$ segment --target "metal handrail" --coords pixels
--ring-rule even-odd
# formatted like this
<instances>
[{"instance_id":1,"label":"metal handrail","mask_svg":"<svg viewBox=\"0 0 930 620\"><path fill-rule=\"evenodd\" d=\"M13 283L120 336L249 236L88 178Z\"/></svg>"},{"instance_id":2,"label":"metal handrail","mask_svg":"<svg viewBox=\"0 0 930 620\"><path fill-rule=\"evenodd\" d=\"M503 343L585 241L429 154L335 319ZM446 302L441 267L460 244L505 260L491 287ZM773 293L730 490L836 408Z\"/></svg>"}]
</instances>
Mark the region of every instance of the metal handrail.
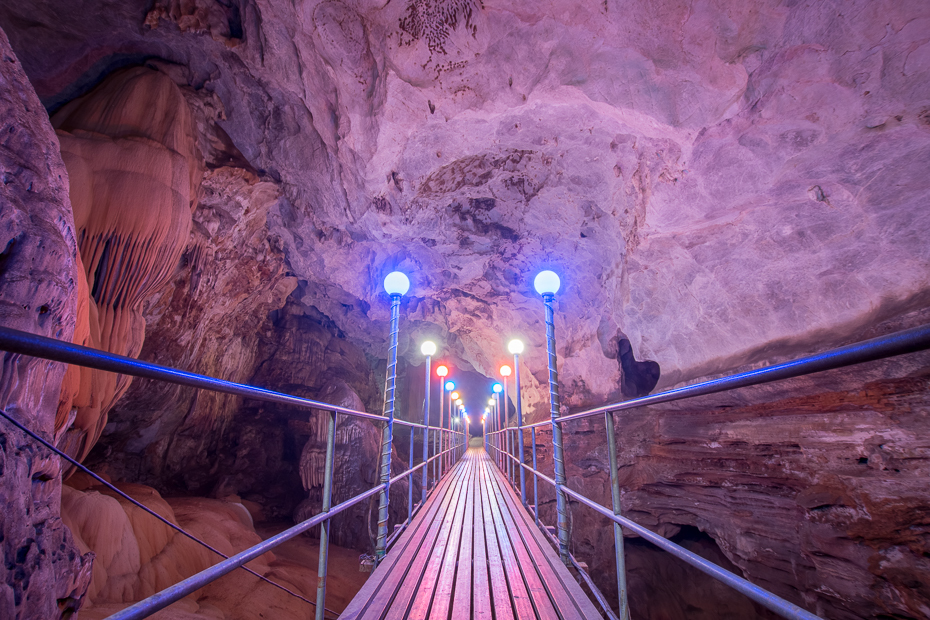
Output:
<instances>
[{"instance_id":1,"label":"metal handrail","mask_svg":"<svg viewBox=\"0 0 930 620\"><path fill-rule=\"evenodd\" d=\"M386 417L318 401L181 370L58 340L0 326L0 350L106 371L240 396L262 401L335 412L376 421L387 421Z\"/></svg>"},{"instance_id":2,"label":"metal handrail","mask_svg":"<svg viewBox=\"0 0 930 620\"><path fill-rule=\"evenodd\" d=\"M925 325L766 367L670 390L656 394L602 406L536 423L505 427L487 432L487 445L496 453L498 465L515 488L517 483L512 473L504 464L514 464L522 471L530 471L534 479L534 498L536 494L536 480L541 479L574 500L608 518L614 523L617 549L618 578L621 600L621 619L626 611L621 526L626 527L657 546L746 595L758 603L786 618L816 620L817 616L692 553L650 530L620 515L619 489L615 442L609 441L613 510L606 508L540 472L536 466L535 429L550 424L555 431L566 423L604 414L608 432L612 434L615 412L742 388L930 349L930 325ZM502 437L525 429L533 430L532 451L533 466L529 466L513 454L514 450L501 450L509 444ZM539 525L538 498L533 503L533 516ZM567 531L563 532L560 522L558 546L562 547ZM525 481L521 478L520 493L525 498Z\"/></svg>"},{"instance_id":3,"label":"metal handrail","mask_svg":"<svg viewBox=\"0 0 930 620\"><path fill-rule=\"evenodd\" d=\"M681 387L651 395L618 402L559 417L557 421L561 424L609 412L614 412L721 392L800 376L914 352L930 348L930 325L925 325L841 347L829 351L766 367ZM522 428L533 428L550 424L549 420L528 425Z\"/></svg>"},{"instance_id":4,"label":"metal handrail","mask_svg":"<svg viewBox=\"0 0 930 620\"><path fill-rule=\"evenodd\" d=\"M261 401L292 405L328 413L326 469L328 481L324 483L323 511L290 528L110 616L108 620L142 619L175 602L239 567L248 568L243 565L317 525L324 526L321 536L318 573L317 618L323 618L328 554L328 523L331 518L364 500L379 494L386 495L391 485L407 477L412 481L414 473L434 462L442 463L462 453L466 432L430 426L363 412L332 404L214 378L33 334L0 326L0 350L70 364L250 398ZM329 506L332 492L331 480L334 462L335 422L337 413L387 423L396 423L435 434L444 438L445 449L362 493L333 507ZM16 426L33 434L11 418L3 416ZM410 523L402 523L398 535ZM408 506L408 515L412 514L412 507Z\"/></svg>"}]
</instances>

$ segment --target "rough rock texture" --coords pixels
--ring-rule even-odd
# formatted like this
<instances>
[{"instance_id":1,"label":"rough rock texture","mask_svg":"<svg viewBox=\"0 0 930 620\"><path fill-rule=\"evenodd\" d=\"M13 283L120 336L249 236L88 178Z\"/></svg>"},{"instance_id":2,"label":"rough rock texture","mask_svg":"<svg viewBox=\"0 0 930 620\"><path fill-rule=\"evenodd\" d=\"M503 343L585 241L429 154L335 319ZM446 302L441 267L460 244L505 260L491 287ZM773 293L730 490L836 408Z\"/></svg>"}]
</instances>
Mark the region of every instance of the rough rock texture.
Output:
<instances>
[{"instance_id":1,"label":"rough rock texture","mask_svg":"<svg viewBox=\"0 0 930 620\"><path fill-rule=\"evenodd\" d=\"M496 363L496 344L518 334L529 340L528 365L542 369L539 303L528 284L538 268L557 267L566 281L558 309L567 394L603 396L618 393L620 367L606 344L622 332L638 359L656 360L663 370L660 387L819 341L836 343L872 322L925 304L927 211L920 206L928 185L919 163L927 158L930 54L925 3L861 2L851 4L700 3L658 6L648 2L587 4L467 2L349 2L163 3L88 1L3 7L0 24L32 26L11 29L32 80L48 105L57 106L116 66L157 56L173 63L192 86L216 93L227 110L223 128L255 170L281 184L287 198L273 219L294 275L308 282L308 301L380 357L388 306L379 291L381 276L394 266L410 270L415 278L404 317L440 327L447 348L462 362L489 373ZM525 400L532 408L542 397L535 384Z\"/></svg>"},{"instance_id":2,"label":"rough rock texture","mask_svg":"<svg viewBox=\"0 0 930 620\"><path fill-rule=\"evenodd\" d=\"M245 257L241 274L214 279L224 290L192 294L191 308L206 318L186 321L184 292L197 278L180 269L170 304L163 297L150 310L179 329L148 355L174 348L166 362L204 359L201 369L228 377L262 377L258 365L282 348L295 360L305 337L287 334L301 315L352 345L373 369L386 354L388 303L380 279L395 267L410 272L414 286L403 302L400 354L419 364L418 341L437 336L450 363L490 375L505 360L504 345L514 335L526 340L524 403L531 419L546 413L543 307L529 285L536 271L550 266L564 276L555 314L564 404L572 408L644 391L677 383L857 339L876 323L928 307L930 265L930 175L930 10L924 1L658 3L642 0L581 3L485 0L321 1L42 0L0 5L0 19L44 103L55 111L121 67L151 64L182 85L192 109L216 112L214 121L195 120L201 152L218 167L237 167L274 186L277 198L263 203L255 232L227 264ZM282 425L261 435L261 411L231 423L240 402L155 393L152 406L120 414L113 445L132 435L130 455L113 458L182 488L215 484L220 454L241 454L235 487L261 484L255 465L296 469L304 446L288 445ZM891 560L852 559L845 591L827 570L821 582L804 571L832 552L813 534L809 547L782 545L799 572L779 572L779 561L702 514L703 519L654 517L670 533L683 524L709 531L737 567L840 617L861 605L912 618L925 613ZM673 452L656 477L628 480L638 498L646 488L665 503L635 505L642 516L684 512L688 499L667 497L694 456L670 448L686 430L669 423L648 434L640 451L625 447L651 473L655 449ZM790 462L797 470L774 472L806 488L824 484L821 462L794 458L787 439L775 458L762 448L745 457L752 472ZM776 540L790 540L809 530L808 510L771 488ZM730 423L763 438L778 435L780 417L747 407ZM716 474L706 476L706 495L726 503L746 501ZM918 432L920 419L881 419L874 432ZM845 444L848 425L823 426L823 452ZM841 491L864 507L879 500L885 485ZM925 494L913 497L907 527L920 528ZM284 387L290 367L267 373L269 387ZM850 538L842 519L817 535ZM716 464L727 459L720 441L705 447ZM300 377L308 395L326 386L311 375ZM229 195L241 191L228 174L216 183ZM291 310L269 318L292 289ZM201 335L225 323L229 332L216 339ZM344 379L367 406L366 387ZM209 316L214 300L232 319ZM243 287L261 290L237 307ZM580 433L579 463L588 449ZM339 371L361 374L354 362ZM222 440L205 431L226 428ZM234 217L249 220L246 206Z\"/></svg>"},{"instance_id":3,"label":"rough rock texture","mask_svg":"<svg viewBox=\"0 0 930 620\"><path fill-rule=\"evenodd\" d=\"M148 596L220 561L218 556L146 514L102 486L89 486L79 490L65 485L62 500L66 521L81 548L93 550L96 555L91 586L88 592L88 607L80 617L103 618L133 602ZM240 502L195 498L163 498L151 488L134 484L121 484L121 490L225 554L232 555L260 542L249 511ZM215 618L244 619L257 617L263 610L274 609L275 617L298 619L313 613L310 605L244 571L234 572L187 597L157 617L166 619L183 618ZM270 552L249 563L248 567L312 600L315 594L316 566L309 554L297 561L282 559ZM356 588L335 580L333 597L326 603L332 610L341 611ZM84 477L79 474L71 479L83 487ZM333 553L338 557L347 555L344 550L334 547Z\"/></svg>"},{"instance_id":4,"label":"rough rock texture","mask_svg":"<svg viewBox=\"0 0 930 620\"><path fill-rule=\"evenodd\" d=\"M725 395L619 413L617 434L623 514L665 536L675 536L682 528L701 531L713 538L724 558L750 580L826 618L849 619L867 617L919 618L930 614L930 562L930 506L924 482L930 465L927 437L930 357L924 354L814 376L773 387L759 387ZM568 486L609 507L611 501L603 420L576 423L566 438ZM640 591L632 600L635 617L662 618L665 607L678 608L663 590L673 574L686 574L683 584L701 580L669 559L657 561L642 545L625 545L632 558L630 587ZM572 504L573 551L590 564L600 586L615 597L612 533L607 522L580 505ZM673 586L682 607L719 615L746 600L728 589L698 590ZM541 470L551 472L551 432L537 433ZM555 523L554 499L548 486L540 482L542 514L547 523Z\"/></svg>"},{"instance_id":5,"label":"rough rock texture","mask_svg":"<svg viewBox=\"0 0 930 620\"><path fill-rule=\"evenodd\" d=\"M4 326L69 341L74 330L77 291L76 248L72 215L67 190L67 173L62 162L54 132L3 31L0 31L0 244L0 322ZM80 607L90 579L91 555L82 555L60 518L61 467L57 458L4 420L0 420L0 549L4 560L0 568L0 618L67 618ZM65 366L3 352L0 374L0 405L6 413L46 439L54 441L55 412Z\"/></svg>"}]
</instances>

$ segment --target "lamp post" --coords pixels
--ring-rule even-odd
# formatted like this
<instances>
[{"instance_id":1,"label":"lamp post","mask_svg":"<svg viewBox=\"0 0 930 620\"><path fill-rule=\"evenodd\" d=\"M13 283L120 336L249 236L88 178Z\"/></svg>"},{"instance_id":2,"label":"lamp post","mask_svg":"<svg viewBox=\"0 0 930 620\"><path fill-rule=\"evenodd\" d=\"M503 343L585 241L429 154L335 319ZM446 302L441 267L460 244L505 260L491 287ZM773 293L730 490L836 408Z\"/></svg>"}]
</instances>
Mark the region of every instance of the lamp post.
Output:
<instances>
[{"instance_id":1,"label":"lamp post","mask_svg":"<svg viewBox=\"0 0 930 620\"><path fill-rule=\"evenodd\" d=\"M560 558L565 565L570 565L568 531L567 500L562 487L566 484L562 437L562 430L558 422L560 415L560 405L554 325L554 314L552 306L555 293L560 289L560 280L557 274L549 270L538 273L534 281L534 287L544 300L547 336L548 370L550 402L550 410L553 438L554 473L556 486L557 528Z\"/></svg>"},{"instance_id":2,"label":"lamp post","mask_svg":"<svg viewBox=\"0 0 930 620\"><path fill-rule=\"evenodd\" d=\"M524 351L524 343L518 339L513 339L508 345L508 351L514 355L515 395L515 403L518 422L517 426L518 430L517 433L520 485L522 503L526 506L526 496L525 471L523 467L524 459L524 442L520 377L519 364L519 355Z\"/></svg>"},{"instance_id":3,"label":"lamp post","mask_svg":"<svg viewBox=\"0 0 930 620\"><path fill-rule=\"evenodd\" d=\"M440 454L444 451L445 441L445 418L444 405L442 405L440 413L440 421L439 448L436 455ZM449 414L451 418L452 406L452 401L451 394L458 394L454 391L455 387L455 383L451 381L445 382L445 391L450 392L449 407ZM442 456L438 459L438 464L440 476L444 473L444 456ZM445 400L443 395L443 404Z\"/></svg>"},{"instance_id":4,"label":"lamp post","mask_svg":"<svg viewBox=\"0 0 930 620\"><path fill-rule=\"evenodd\" d=\"M497 465L502 471L504 468L504 458L501 453L501 449L504 445L501 440L501 436L504 426L501 422L501 390L505 389L499 382L491 386L491 390L494 394L494 448L497 452Z\"/></svg>"},{"instance_id":5,"label":"lamp post","mask_svg":"<svg viewBox=\"0 0 930 620\"><path fill-rule=\"evenodd\" d=\"M392 436L394 415L399 309L401 297L409 290L410 284L408 277L404 273L393 271L384 278L384 289L391 297L391 326L389 356L384 399L383 414L387 419L382 434L380 483L382 488L379 494L379 511L375 557L375 561L379 562L385 556L388 524L388 511L390 483Z\"/></svg>"},{"instance_id":6,"label":"lamp post","mask_svg":"<svg viewBox=\"0 0 930 620\"><path fill-rule=\"evenodd\" d=\"M430 341L424 341L421 346L421 353L426 357L425 364L425 386L424 409L423 452L423 461L425 464L428 460L429 432L430 390L431 358L437 352L437 348L436 344ZM422 473L421 486L421 504L425 503L428 483L428 466L424 465ZM439 368L446 368L443 366L436 369L439 375ZM413 465L411 456L411 467Z\"/></svg>"},{"instance_id":7,"label":"lamp post","mask_svg":"<svg viewBox=\"0 0 930 620\"><path fill-rule=\"evenodd\" d=\"M497 408L495 404L494 396L488 399L488 415L491 416L491 432L494 433L497 429ZM491 445L496 451L497 447L497 435L494 435L491 439ZM497 453L495 452L494 456L497 457Z\"/></svg>"},{"instance_id":8,"label":"lamp post","mask_svg":"<svg viewBox=\"0 0 930 620\"><path fill-rule=\"evenodd\" d=\"M450 422L449 443L448 447L450 451L447 456L448 462L448 466L451 470L453 463L454 453L450 450L453 448L455 439L453 429L452 413L450 407ZM463 401L461 398L457 398L455 402L456 406L456 412L460 417L463 409Z\"/></svg>"},{"instance_id":9,"label":"lamp post","mask_svg":"<svg viewBox=\"0 0 930 620\"><path fill-rule=\"evenodd\" d=\"M501 367L499 372L503 378L503 393L502 391L504 433L505 449L508 456L506 459L506 471L512 487L513 485L513 463L510 457L513 453L509 425L508 377L512 374L512 370L510 366L505 364Z\"/></svg>"},{"instance_id":10,"label":"lamp post","mask_svg":"<svg viewBox=\"0 0 930 620\"><path fill-rule=\"evenodd\" d=\"M441 365L436 368L436 374L440 379L439 383L440 399L440 427L441 425L442 413L444 400L445 378L449 372L448 366ZM439 431L433 430L433 443L434 449L433 453L434 457L439 453ZM438 459L435 459L432 464L433 476L433 481L434 487L438 482Z\"/></svg>"}]
</instances>

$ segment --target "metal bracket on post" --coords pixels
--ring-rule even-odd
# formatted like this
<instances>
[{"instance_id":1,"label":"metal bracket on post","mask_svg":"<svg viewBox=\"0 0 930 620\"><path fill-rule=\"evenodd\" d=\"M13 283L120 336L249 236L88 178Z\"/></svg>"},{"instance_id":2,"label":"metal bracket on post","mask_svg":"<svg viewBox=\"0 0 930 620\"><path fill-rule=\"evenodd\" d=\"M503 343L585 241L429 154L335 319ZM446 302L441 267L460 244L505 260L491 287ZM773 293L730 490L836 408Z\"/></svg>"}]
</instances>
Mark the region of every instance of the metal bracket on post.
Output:
<instances>
[{"instance_id":1,"label":"metal bracket on post","mask_svg":"<svg viewBox=\"0 0 930 620\"><path fill-rule=\"evenodd\" d=\"M392 437L394 416L398 334L399 310L401 296L397 294L391 294L391 328L389 358L388 363L383 414L387 419L383 428L380 476L380 483L382 487L379 496L379 517L377 531L377 539L375 553L376 563L381 561L386 553L391 465Z\"/></svg>"},{"instance_id":2,"label":"metal bracket on post","mask_svg":"<svg viewBox=\"0 0 930 620\"><path fill-rule=\"evenodd\" d=\"M617 579L619 598L619 620L629 620L629 615L625 567L624 544L622 529L618 523L613 522ZM621 510L621 502L618 471L616 440L614 430L614 412L606 412L605 416L607 437L612 499L612 507L614 514L620 516Z\"/></svg>"},{"instance_id":3,"label":"metal bracket on post","mask_svg":"<svg viewBox=\"0 0 930 620\"><path fill-rule=\"evenodd\" d=\"M331 519L326 519L321 525L318 564L318 581L315 619L324 620L326 590L326 585L328 566L328 548L331 526ZM324 470L324 482L322 500L322 512L327 513L331 510L332 490L332 483L334 471L334 451L336 414L333 410L326 412L327 420L327 432L326 455Z\"/></svg>"}]
</instances>

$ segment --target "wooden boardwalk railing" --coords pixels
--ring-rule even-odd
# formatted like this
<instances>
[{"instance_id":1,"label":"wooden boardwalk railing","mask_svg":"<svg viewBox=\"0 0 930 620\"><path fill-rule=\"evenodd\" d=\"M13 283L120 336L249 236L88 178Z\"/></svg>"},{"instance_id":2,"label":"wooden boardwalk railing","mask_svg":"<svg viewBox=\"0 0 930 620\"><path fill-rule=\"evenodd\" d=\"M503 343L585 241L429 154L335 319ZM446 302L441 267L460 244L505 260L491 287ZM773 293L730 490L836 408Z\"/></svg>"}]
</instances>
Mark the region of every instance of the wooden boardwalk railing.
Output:
<instances>
[{"instance_id":1,"label":"wooden boardwalk railing","mask_svg":"<svg viewBox=\"0 0 930 620\"><path fill-rule=\"evenodd\" d=\"M445 478L358 594L340 616L341 620L360 619L373 620L411 618L497 620L601 618L600 614L559 559L483 448L469 448L463 458Z\"/></svg>"}]
</instances>

